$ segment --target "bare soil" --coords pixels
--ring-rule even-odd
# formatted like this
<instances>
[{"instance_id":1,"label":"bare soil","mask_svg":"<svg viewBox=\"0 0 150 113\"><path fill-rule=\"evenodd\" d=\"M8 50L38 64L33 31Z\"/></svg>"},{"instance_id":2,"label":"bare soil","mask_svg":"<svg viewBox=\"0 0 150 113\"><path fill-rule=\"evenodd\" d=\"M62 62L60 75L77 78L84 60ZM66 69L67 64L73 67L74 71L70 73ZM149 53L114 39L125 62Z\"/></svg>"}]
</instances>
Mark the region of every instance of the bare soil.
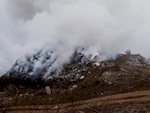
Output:
<instances>
[{"instance_id":1,"label":"bare soil","mask_svg":"<svg viewBox=\"0 0 150 113\"><path fill-rule=\"evenodd\" d=\"M95 108L97 109L101 109L98 111L105 112L112 112L110 111L111 109L114 110L116 106L117 108L118 106L122 109L116 108L117 111L115 113L127 112L131 113L135 112L134 110L130 111L130 107L134 106L134 109L141 107L141 108L138 112L140 113L143 109L143 112L147 113L150 112L150 90L145 90L147 91L141 91L125 93L113 95L96 98L91 99L83 101L79 101L72 103L63 104L55 105L47 105L29 106L21 106L8 108L7 111L10 113L30 113L28 112L37 113L44 113L42 112L49 113L67 113L71 112L78 113L82 111L84 113L88 112L92 112L92 110L87 111L89 107L90 108L94 110ZM128 110L127 108L123 108L124 105L124 107L128 106ZM122 110L124 109L125 111ZM146 107L147 105L147 109Z\"/></svg>"},{"instance_id":2,"label":"bare soil","mask_svg":"<svg viewBox=\"0 0 150 113\"><path fill-rule=\"evenodd\" d=\"M30 89L29 90L19 89L19 92L26 93L28 92L28 96L15 99L14 96L7 97L10 101L6 101L5 97L0 99L4 100L4 104L0 104L2 109L7 111L9 113L95 113L150 113L150 64L143 60L145 59L139 55L132 55L128 56L123 54L122 56L113 61L104 62L105 66L93 66L87 69L84 73L84 79L71 84L69 83L59 81L52 82L52 86L49 84L52 90L52 95L41 94L36 92L43 92L45 88L36 90ZM11 94L15 95L16 90L9 88L13 91L7 91ZM65 73L69 72L67 67L67 70L64 70ZM82 68L85 69L84 65ZM62 85L64 87L59 87ZM74 88L72 87L77 86ZM60 86L58 87L55 86Z\"/></svg>"}]
</instances>

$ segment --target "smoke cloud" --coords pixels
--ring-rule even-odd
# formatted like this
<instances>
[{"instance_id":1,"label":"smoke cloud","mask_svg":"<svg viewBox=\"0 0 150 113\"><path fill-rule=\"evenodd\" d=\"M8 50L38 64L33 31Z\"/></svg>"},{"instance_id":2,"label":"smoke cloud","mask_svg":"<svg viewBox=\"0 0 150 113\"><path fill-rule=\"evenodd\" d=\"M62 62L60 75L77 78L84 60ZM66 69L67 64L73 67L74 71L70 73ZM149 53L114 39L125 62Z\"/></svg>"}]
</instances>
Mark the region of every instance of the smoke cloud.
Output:
<instances>
[{"instance_id":1,"label":"smoke cloud","mask_svg":"<svg viewBox=\"0 0 150 113\"><path fill-rule=\"evenodd\" d=\"M150 56L149 49L150 35L149 31L150 27L150 20L149 9L150 0L112 0L114 1L106 0L1 0L0 9L0 75L5 74L15 62L18 58L32 54L39 50L48 44L51 45L51 49L57 54L58 59L56 65L61 65L65 62L68 62L68 60L74 51L77 47L81 47L86 48L86 51L91 54L101 54L107 57L114 57L116 53L129 49L135 53L140 53L148 58ZM37 68L40 64L36 64Z\"/></svg>"}]
</instances>

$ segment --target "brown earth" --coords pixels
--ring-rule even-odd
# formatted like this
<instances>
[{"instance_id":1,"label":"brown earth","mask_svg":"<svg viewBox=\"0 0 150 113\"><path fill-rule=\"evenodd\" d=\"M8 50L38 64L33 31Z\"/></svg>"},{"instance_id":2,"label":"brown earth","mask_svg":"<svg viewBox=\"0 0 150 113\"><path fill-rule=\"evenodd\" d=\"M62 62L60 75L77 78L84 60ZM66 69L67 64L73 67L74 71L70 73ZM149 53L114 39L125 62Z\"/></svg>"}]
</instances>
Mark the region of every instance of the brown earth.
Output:
<instances>
[{"instance_id":1,"label":"brown earth","mask_svg":"<svg viewBox=\"0 0 150 113\"><path fill-rule=\"evenodd\" d=\"M148 91L141 91L125 93L108 96L107 96L96 98L91 99L83 101L79 101L72 103L63 104L55 105L46 105L30 106L26 106L12 107L7 109L8 112L11 113L30 113L28 112L37 113L72 113L78 113L82 112L84 113L89 112L89 113L95 110L96 111L94 108L103 108L107 106L111 106L111 109L109 109L109 113L113 107L114 105L114 109L117 106L125 106L125 104L127 104L129 109L130 104L131 105L133 106L135 104L139 105L140 103L140 106L144 105L145 105L149 108L141 108L141 112L143 109L143 112L147 113L150 112L150 96L150 90L146 90ZM123 113L123 109L120 110L119 110L115 113L120 113L122 111ZM102 112L107 112L107 109L106 111L101 109ZM133 112L132 113L136 111L128 111L129 113ZM90 109L89 110L89 111L86 110ZM138 112L140 113L140 111Z\"/></svg>"},{"instance_id":2,"label":"brown earth","mask_svg":"<svg viewBox=\"0 0 150 113\"><path fill-rule=\"evenodd\" d=\"M71 84L64 84L65 88L56 88L57 84L62 85L62 82L58 82L56 81L51 84L55 87L50 86L52 90L52 95L45 95L41 94L35 95L42 89L34 90L33 89L27 90L23 90L22 92L28 92L27 96L15 99L15 97L8 97L10 101L5 102L5 98L1 98L4 102L1 106L1 108L5 108L9 113L63 113L93 113L97 111L104 113L150 113L150 65L142 56L138 55L122 55L113 61L102 62L101 66L93 66L87 69L84 73L84 79ZM9 90L10 96L15 94L15 89L13 92ZM63 72L67 73L68 69L73 66L71 65ZM81 69L85 69L85 67L81 65ZM31 92L34 94L31 97ZM43 87L42 91L44 91ZM19 89L20 92L22 91Z\"/></svg>"}]
</instances>

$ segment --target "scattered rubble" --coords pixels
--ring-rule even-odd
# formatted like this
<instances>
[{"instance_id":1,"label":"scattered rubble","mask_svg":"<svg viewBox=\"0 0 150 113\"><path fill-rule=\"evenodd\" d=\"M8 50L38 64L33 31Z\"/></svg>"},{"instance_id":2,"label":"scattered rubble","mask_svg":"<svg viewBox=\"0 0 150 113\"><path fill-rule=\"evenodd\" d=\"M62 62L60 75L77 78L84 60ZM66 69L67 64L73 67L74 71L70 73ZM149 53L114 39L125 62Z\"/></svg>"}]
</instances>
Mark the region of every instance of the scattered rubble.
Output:
<instances>
[{"instance_id":1,"label":"scattered rubble","mask_svg":"<svg viewBox=\"0 0 150 113\"><path fill-rule=\"evenodd\" d=\"M76 54L70 63L64 65L64 67L56 77L54 76L50 76L44 81L44 85L42 88L38 89L39 87L34 88L34 92L32 88L33 93L27 91L26 93L20 93L19 98L40 96L43 95L48 95L49 97L48 101L51 101L55 99L62 99L64 102L64 98L68 101L71 98L75 99L74 100L91 98L100 96L104 96L118 93L123 92L135 91L142 90L148 90L150 86L150 64L145 58L138 54L134 55L129 53L125 54L118 54L118 57L114 60L108 59L110 60L98 60L98 56L93 57L93 59L90 57L86 59L84 57L83 58L81 53ZM17 92L16 91L16 90L12 85L11 87L13 88L5 88L9 91ZM26 90L26 87L21 86L17 86L22 90ZM6 98L7 102L12 100L10 99L12 98ZM71 95L72 96L68 99L69 98L67 97ZM1 94L0 95L3 95L3 91ZM63 94L64 97L62 97ZM56 97L59 96L59 98Z\"/></svg>"},{"instance_id":2,"label":"scattered rubble","mask_svg":"<svg viewBox=\"0 0 150 113\"><path fill-rule=\"evenodd\" d=\"M21 98L24 97L22 98L29 97L33 97L35 95L33 93L31 94L28 92L24 94L20 94L19 97L20 98Z\"/></svg>"}]
</instances>

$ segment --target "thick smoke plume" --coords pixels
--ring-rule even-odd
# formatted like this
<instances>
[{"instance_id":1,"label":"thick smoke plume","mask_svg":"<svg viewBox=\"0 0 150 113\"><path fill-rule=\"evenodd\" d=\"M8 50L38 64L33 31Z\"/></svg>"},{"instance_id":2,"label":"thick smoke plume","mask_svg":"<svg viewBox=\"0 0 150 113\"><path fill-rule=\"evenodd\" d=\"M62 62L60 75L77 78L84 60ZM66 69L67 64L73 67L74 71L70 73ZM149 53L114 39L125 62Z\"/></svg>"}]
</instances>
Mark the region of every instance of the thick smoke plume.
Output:
<instances>
[{"instance_id":1,"label":"thick smoke plume","mask_svg":"<svg viewBox=\"0 0 150 113\"><path fill-rule=\"evenodd\" d=\"M111 57L115 57L116 53L129 49L135 52L140 53L148 57L150 54L148 49L150 46L148 42L150 41L149 37L150 35L149 31L150 23L149 9L150 0L112 0L114 1L106 0L1 0L0 7L0 75L4 74L14 63L18 58L32 54L41 49L46 45L50 45L51 50L57 54L57 60L55 65L61 66L63 63L68 62L70 57L73 53L76 48L81 47L86 48L86 53L94 55L95 54L99 54L104 56L107 58Z\"/></svg>"}]
</instances>

